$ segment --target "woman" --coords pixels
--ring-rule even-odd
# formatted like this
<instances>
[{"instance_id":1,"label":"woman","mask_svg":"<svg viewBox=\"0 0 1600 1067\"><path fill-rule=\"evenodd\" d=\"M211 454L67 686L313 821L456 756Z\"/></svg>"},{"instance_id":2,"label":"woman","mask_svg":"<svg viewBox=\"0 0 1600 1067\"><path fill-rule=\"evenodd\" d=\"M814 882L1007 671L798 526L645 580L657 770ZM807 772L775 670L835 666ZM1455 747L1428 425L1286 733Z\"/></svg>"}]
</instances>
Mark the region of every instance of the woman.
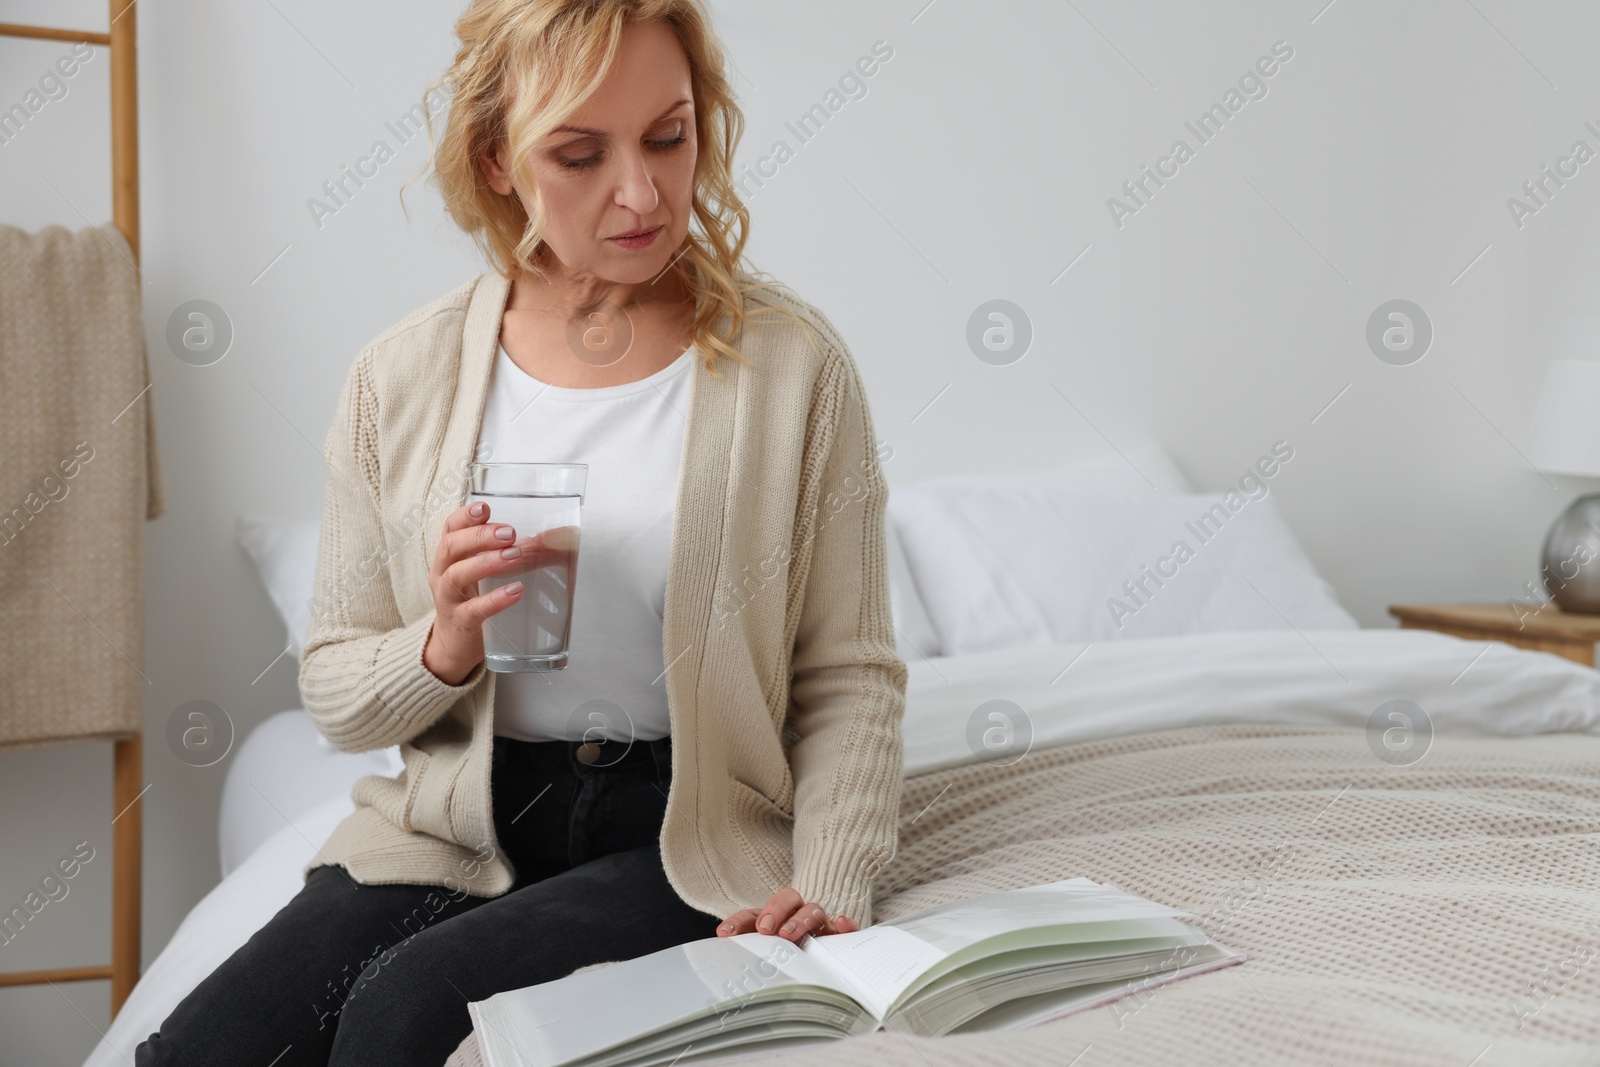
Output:
<instances>
[{"instance_id":1,"label":"woman","mask_svg":"<svg viewBox=\"0 0 1600 1067\"><path fill-rule=\"evenodd\" d=\"M433 158L449 210L496 267L381 333L351 366L331 429L317 603L299 671L303 701L325 735L344 752L399 745L406 772L357 782L354 812L319 850L299 894L184 1001L137 1052L136 1063L440 1064L471 1030L467 1002L699 938L760 931L795 940L870 926L872 879L895 852L905 678L890 626L883 526L887 496L856 364L827 318L789 292L737 269L746 236L730 166L741 125L700 0L477 0L459 20L449 120ZM469 463L492 455L498 460L589 463L569 667L545 674L491 674L484 664L483 626L524 595L515 584L478 596L479 580L521 569L550 548L465 502Z\"/></svg>"}]
</instances>

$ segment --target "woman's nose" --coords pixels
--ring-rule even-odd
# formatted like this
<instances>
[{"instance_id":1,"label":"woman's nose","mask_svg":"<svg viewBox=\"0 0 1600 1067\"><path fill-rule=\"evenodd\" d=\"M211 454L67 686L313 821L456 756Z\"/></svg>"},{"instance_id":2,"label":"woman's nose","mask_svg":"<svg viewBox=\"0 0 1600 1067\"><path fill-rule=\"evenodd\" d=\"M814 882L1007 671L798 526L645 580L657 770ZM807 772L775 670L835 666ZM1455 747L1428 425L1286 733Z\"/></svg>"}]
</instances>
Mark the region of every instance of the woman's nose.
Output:
<instances>
[{"instance_id":1,"label":"woman's nose","mask_svg":"<svg viewBox=\"0 0 1600 1067\"><path fill-rule=\"evenodd\" d=\"M619 201L621 205L641 215L648 215L654 212L659 205L660 197L648 164L642 157L634 157L627 165L622 181Z\"/></svg>"}]
</instances>

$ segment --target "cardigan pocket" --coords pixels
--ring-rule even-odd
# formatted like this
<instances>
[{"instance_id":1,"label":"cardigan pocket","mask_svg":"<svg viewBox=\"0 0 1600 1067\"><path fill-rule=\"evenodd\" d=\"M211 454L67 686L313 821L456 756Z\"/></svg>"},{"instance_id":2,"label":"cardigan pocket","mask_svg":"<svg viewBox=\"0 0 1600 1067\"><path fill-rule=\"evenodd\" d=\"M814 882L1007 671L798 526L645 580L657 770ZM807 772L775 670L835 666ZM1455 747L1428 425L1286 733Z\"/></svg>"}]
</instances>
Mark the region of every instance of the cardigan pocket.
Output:
<instances>
[{"instance_id":1,"label":"cardigan pocket","mask_svg":"<svg viewBox=\"0 0 1600 1067\"><path fill-rule=\"evenodd\" d=\"M791 812L760 790L738 778L730 775L729 780L735 788L735 793L743 793L747 804L753 802L757 809L762 809L791 825L794 818Z\"/></svg>"},{"instance_id":2,"label":"cardigan pocket","mask_svg":"<svg viewBox=\"0 0 1600 1067\"><path fill-rule=\"evenodd\" d=\"M419 749L420 764L414 787L409 791L405 813L406 829L423 833L453 844L461 844L459 831L453 818L455 793L468 761L468 752L452 749L431 753Z\"/></svg>"},{"instance_id":3,"label":"cardigan pocket","mask_svg":"<svg viewBox=\"0 0 1600 1067\"><path fill-rule=\"evenodd\" d=\"M414 822L413 815L430 759L427 753L408 744L402 744L400 747L405 766L404 774L407 787L404 803L401 812L401 824L403 829L414 832L420 829Z\"/></svg>"},{"instance_id":4,"label":"cardigan pocket","mask_svg":"<svg viewBox=\"0 0 1600 1067\"><path fill-rule=\"evenodd\" d=\"M792 877L793 833L794 817L757 789L729 775L728 805L732 832L753 862L766 870L770 880L779 885L788 884Z\"/></svg>"}]
</instances>

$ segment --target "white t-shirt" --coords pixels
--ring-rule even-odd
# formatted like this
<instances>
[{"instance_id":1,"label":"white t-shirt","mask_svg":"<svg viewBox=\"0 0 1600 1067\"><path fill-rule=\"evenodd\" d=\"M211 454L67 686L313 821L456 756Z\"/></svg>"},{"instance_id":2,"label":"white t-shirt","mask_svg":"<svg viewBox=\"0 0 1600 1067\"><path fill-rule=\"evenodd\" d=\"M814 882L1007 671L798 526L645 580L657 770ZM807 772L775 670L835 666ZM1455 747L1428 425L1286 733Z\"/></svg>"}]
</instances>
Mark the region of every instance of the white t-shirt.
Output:
<instances>
[{"instance_id":1,"label":"white t-shirt","mask_svg":"<svg viewBox=\"0 0 1600 1067\"><path fill-rule=\"evenodd\" d=\"M608 726L606 737L625 736L630 721L633 740L655 740L670 734L663 656L663 620L665 585L684 432L690 407L696 349L693 345L668 366L640 381L599 388L554 387L528 375L500 347L493 368L479 439L480 452L499 462L588 463L567 667L559 671L498 674L494 710L496 734L529 741L583 739L585 726ZM627 718L617 723L619 707Z\"/></svg>"}]
</instances>

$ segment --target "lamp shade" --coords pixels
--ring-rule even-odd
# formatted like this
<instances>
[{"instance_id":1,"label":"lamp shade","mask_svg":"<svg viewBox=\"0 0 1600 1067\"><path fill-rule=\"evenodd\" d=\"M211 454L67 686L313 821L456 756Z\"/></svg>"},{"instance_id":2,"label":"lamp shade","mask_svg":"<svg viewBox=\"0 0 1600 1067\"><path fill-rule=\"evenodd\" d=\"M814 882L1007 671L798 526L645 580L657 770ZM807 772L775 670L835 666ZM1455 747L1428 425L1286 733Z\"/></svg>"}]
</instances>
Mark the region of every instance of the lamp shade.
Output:
<instances>
[{"instance_id":1,"label":"lamp shade","mask_svg":"<svg viewBox=\"0 0 1600 1067\"><path fill-rule=\"evenodd\" d=\"M1549 365L1535 413L1526 456L1535 467L1547 472L1600 478L1600 359L1558 359Z\"/></svg>"}]
</instances>

